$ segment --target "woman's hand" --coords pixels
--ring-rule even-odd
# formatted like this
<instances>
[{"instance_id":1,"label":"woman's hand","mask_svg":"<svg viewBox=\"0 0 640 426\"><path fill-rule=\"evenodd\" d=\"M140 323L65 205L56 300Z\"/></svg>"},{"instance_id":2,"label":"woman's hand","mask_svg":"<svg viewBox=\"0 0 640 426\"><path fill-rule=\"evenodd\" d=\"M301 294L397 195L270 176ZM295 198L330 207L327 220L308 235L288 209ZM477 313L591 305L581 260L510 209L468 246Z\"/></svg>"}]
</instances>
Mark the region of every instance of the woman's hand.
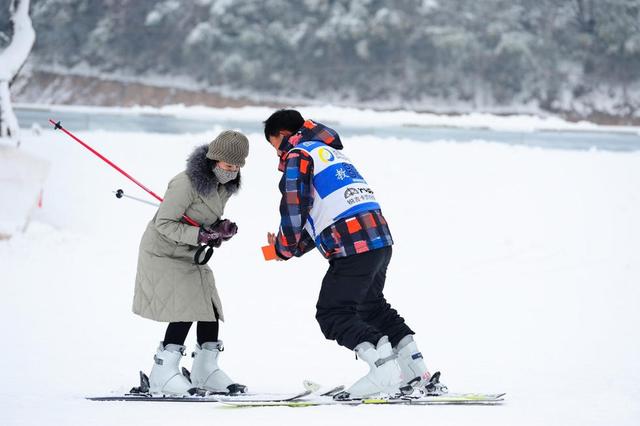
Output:
<instances>
[{"instance_id":1,"label":"woman's hand","mask_svg":"<svg viewBox=\"0 0 640 426\"><path fill-rule=\"evenodd\" d=\"M230 239L237 233L238 228L236 224L227 219L218 221L210 227L201 227L198 237L198 242L201 244L205 244L214 247L220 247L221 243Z\"/></svg>"},{"instance_id":2,"label":"woman's hand","mask_svg":"<svg viewBox=\"0 0 640 426\"><path fill-rule=\"evenodd\" d=\"M237 225L233 222L227 219L219 221L213 225L212 230L213 232L217 232L221 236L224 241L226 241L230 239L237 233L238 229Z\"/></svg>"},{"instance_id":3,"label":"woman's hand","mask_svg":"<svg viewBox=\"0 0 640 426\"><path fill-rule=\"evenodd\" d=\"M211 229L207 227L201 227L199 231L198 238L198 244L208 245L212 247L220 247L223 240L219 233L215 232Z\"/></svg>"}]
</instances>

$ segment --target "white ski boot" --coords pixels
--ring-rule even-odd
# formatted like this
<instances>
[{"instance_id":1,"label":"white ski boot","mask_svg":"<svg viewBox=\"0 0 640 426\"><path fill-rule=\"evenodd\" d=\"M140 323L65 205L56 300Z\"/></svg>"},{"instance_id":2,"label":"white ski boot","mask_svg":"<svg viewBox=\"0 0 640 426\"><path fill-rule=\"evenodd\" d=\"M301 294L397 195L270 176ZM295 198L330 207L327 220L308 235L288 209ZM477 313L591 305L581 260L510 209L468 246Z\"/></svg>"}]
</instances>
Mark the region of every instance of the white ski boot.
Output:
<instances>
[{"instance_id":1,"label":"white ski boot","mask_svg":"<svg viewBox=\"0 0 640 426\"><path fill-rule=\"evenodd\" d=\"M359 358L366 362L370 368L369 373L361 378L345 391L335 395L334 399L349 399L362 398L382 394L386 394L393 395L397 394L402 383L401 374L401 370L396 359L397 355L394 353L387 336L383 336L378 342L376 348L369 342L360 343L354 350Z\"/></svg>"},{"instance_id":2,"label":"white ski boot","mask_svg":"<svg viewBox=\"0 0 640 426\"><path fill-rule=\"evenodd\" d=\"M153 394L178 395L188 395L192 393L194 387L187 378L182 375L179 368L180 359L184 354L185 347L180 345L172 344L165 345L161 342L154 357L154 364L149 377L149 391Z\"/></svg>"},{"instance_id":3,"label":"white ski boot","mask_svg":"<svg viewBox=\"0 0 640 426\"><path fill-rule=\"evenodd\" d=\"M193 359L193 364L190 376L193 385L213 393L231 394L244 393L248 390L245 386L234 382L218 365L218 360L219 354L224 350L223 341L221 341L203 343L202 346L198 345L192 355Z\"/></svg>"},{"instance_id":4,"label":"white ski boot","mask_svg":"<svg viewBox=\"0 0 640 426\"><path fill-rule=\"evenodd\" d=\"M432 375L428 370L421 353L418 349L412 335L406 335L398 344L394 350L398 357L398 363L401 369L403 385L419 389L429 395L440 395L448 392L448 390L446 386L439 382L440 372L437 372ZM404 387L402 392L406 392Z\"/></svg>"}]
</instances>

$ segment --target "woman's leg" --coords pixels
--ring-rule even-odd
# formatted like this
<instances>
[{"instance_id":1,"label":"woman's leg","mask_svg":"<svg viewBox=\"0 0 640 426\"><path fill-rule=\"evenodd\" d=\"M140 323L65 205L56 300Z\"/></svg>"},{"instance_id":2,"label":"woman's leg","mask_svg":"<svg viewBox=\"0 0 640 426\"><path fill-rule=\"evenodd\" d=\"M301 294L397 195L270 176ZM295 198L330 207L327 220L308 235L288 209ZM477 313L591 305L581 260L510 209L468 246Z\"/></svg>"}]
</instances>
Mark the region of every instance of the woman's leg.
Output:
<instances>
[{"instance_id":1,"label":"woman's leg","mask_svg":"<svg viewBox=\"0 0 640 426\"><path fill-rule=\"evenodd\" d=\"M217 342L219 333L219 321L198 321L197 328L197 341L199 345L201 345L207 342Z\"/></svg>"},{"instance_id":2,"label":"woman's leg","mask_svg":"<svg viewBox=\"0 0 640 426\"><path fill-rule=\"evenodd\" d=\"M218 363L220 354L224 350L222 342L218 340L219 323L216 321L198 321L197 328L197 337L198 343L194 352L193 365L190 377L193 385L213 392L230 394L245 393L247 387L234 382L220 367Z\"/></svg>"},{"instance_id":3,"label":"woman's leg","mask_svg":"<svg viewBox=\"0 0 640 426\"><path fill-rule=\"evenodd\" d=\"M169 344L173 344L183 346L191 326L193 322L172 322L168 324L163 343L164 347Z\"/></svg>"},{"instance_id":4,"label":"woman's leg","mask_svg":"<svg viewBox=\"0 0 640 426\"><path fill-rule=\"evenodd\" d=\"M193 386L186 377L183 376L180 371L180 362L185 350L184 343L192 323L190 322L174 322L168 324L164 339L158 349L154 358L154 364L149 376L150 390L151 393L165 394L174 394L181 395L186 394Z\"/></svg>"}]
</instances>

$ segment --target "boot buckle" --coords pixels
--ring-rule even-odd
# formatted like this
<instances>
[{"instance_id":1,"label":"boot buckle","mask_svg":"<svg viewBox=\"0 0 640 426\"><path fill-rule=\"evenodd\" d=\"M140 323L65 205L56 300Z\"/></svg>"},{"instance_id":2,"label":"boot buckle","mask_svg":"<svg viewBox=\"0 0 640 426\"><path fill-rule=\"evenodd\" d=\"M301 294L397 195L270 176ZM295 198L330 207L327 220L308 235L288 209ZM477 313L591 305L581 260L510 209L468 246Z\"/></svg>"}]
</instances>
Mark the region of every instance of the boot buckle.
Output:
<instances>
[{"instance_id":1,"label":"boot buckle","mask_svg":"<svg viewBox=\"0 0 640 426\"><path fill-rule=\"evenodd\" d=\"M398 358L397 354L394 353L387 357L376 360L375 363L376 367L379 367L387 362Z\"/></svg>"}]
</instances>

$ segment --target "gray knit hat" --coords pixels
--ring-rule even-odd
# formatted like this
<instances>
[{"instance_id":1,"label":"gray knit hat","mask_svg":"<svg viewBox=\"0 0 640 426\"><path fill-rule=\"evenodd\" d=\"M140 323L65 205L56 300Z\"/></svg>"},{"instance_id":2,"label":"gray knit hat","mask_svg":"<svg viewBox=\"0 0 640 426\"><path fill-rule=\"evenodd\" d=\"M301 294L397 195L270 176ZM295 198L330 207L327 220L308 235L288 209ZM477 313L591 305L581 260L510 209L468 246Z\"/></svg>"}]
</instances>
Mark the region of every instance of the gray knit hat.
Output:
<instances>
[{"instance_id":1,"label":"gray knit hat","mask_svg":"<svg viewBox=\"0 0 640 426\"><path fill-rule=\"evenodd\" d=\"M209 145L208 151L206 155L208 159L219 161L223 161L230 164L236 165L241 167L245 165L245 160L249 153L249 142L246 136L239 132L231 130L225 130L218 135Z\"/></svg>"}]
</instances>

